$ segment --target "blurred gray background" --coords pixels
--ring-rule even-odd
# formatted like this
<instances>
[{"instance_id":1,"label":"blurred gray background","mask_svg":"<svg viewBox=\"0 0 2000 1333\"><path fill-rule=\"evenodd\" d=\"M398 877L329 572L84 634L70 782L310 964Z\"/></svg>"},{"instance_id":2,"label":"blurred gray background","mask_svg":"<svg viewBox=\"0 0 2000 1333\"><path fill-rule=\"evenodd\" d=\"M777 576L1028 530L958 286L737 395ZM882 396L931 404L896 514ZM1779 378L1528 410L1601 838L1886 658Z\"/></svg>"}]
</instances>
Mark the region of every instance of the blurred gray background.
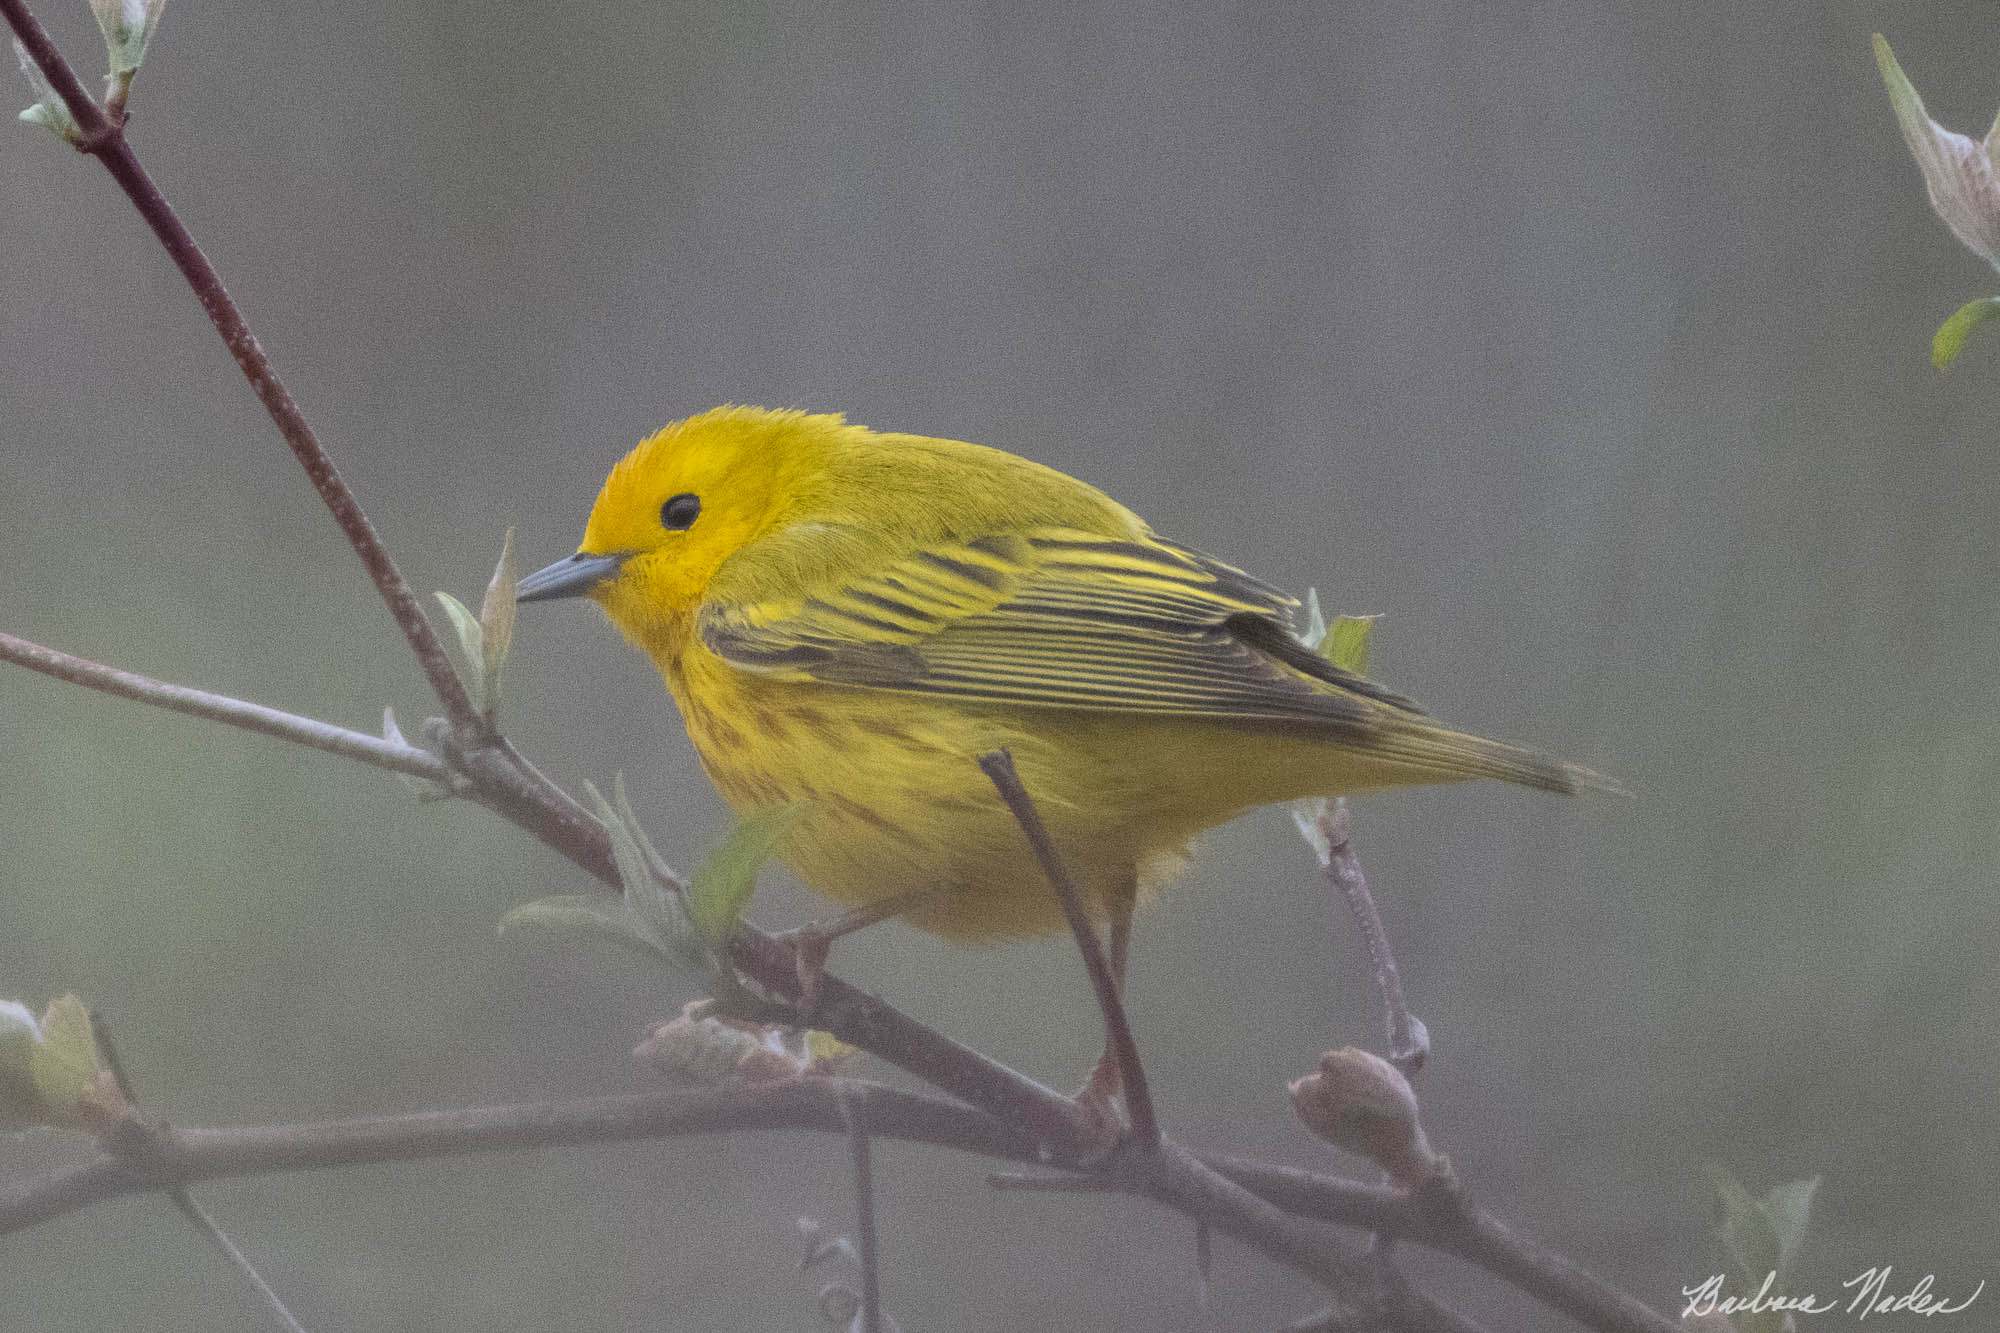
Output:
<instances>
[{"instance_id":1,"label":"blurred gray background","mask_svg":"<svg viewBox=\"0 0 2000 1333\"><path fill-rule=\"evenodd\" d=\"M1565 802L1489 785L1366 799L1356 832L1436 1055L1420 1084L1433 1136L1494 1208L1662 1307L1717 1265L1700 1163L1720 1161L1753 1185L1825 1175L1802 1277L1824 1291L1871 1263L1963 1292L1997 1271L1996 938L2000 339L1982 335L1946 378L1925 360L1936 322L1997 282L1930 217L1867 49L1883 28L1937 116L1980 134L2000 93L2000 34L1985 3L1799 5L455 5L182 0L171 8L134 100L136 144L218 264L417 587L476 597L509 524L529 565L571 551L604 469L659 423L723 400L841 409L861 422L998 444L1097 482L1175 536L1381 622L1377 672L1449 717L1617 772L1638 799ZM183 1124L277 1121L631 1088L630 1045L692 992L611 951L493 934L509 905L581 885L566 865L474 807L415 804L385 775L8 670L0 691L0 996L79 992L114 1020L143 1093ZM387 615L179 280L104 174L25 126L0 136L0 626L79 653L367 728L389 703L412 725L428 701ZM829 1141L742 1137L261 1179L199 1190L313 1328L811 1330L814 1281L794 1273L794 1216L849 1217L844 1156ZM1194 1144L1350 1169L1293 1123L1282 1088L1328 1045L1374 1038L1362 955L1282 812L1264 811L1210 836L1187 882L1141 922L1134 1009L1167 1121ZM904 1329L1201 1329L1186 1226L1137 1202L987 1194L978 1161L884 1147L885 1292ZM568 784L623 771L663 847L688 864L727 826L653 673L587 606L526 611L509 698L513 736ZM235 1280L157 1198L117 1203L0 1243L0 1325L47 1330L252 1328ZM1095 1054L1097 1019L1066 939L965 952L895 926L842 945L836 967L959 1036L1066 1087ZM1215 1270L1224 1325L1270 1328L1314 1307L1306 1285L1225 1244ZM1553 1320L1457 1262L1412 1254L1408 1265L1499 1330ZM81 0L42 0L65 50L95 71L99 45ZM0 1179L43 1167L62 1139L0 1139ZM779 879L755 914L783 926L816 909Z\"/></svg>"}]
</instances>

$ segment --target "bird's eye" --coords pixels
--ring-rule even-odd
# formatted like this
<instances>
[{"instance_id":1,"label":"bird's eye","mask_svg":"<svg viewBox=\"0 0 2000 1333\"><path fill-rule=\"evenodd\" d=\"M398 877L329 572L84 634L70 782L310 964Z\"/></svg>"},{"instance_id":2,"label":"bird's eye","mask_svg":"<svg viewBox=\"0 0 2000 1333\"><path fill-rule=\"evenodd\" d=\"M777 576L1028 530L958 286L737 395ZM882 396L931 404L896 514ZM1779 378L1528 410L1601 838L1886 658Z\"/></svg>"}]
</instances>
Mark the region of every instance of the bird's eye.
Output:
<instances>
[{"instance_id":1,"label":"bird's eye","mask_svg":"<svg viewBox=\"0 0 2000 1333\"><path fill-rule=\"evenodd\" d=\"M700 514L701 508L699 497L691 493L681 493L670 498L661 506L660 517L662 525L669 531L683 531L691 527Z\"/></svg>"}]
</instances>

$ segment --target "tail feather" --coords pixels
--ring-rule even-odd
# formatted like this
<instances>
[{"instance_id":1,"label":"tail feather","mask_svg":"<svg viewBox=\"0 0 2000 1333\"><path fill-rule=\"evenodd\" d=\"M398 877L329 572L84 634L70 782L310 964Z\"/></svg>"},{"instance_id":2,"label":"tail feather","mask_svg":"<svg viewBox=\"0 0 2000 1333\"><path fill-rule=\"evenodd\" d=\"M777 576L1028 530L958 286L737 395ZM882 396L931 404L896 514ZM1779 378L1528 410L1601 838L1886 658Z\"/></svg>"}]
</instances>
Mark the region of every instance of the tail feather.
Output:
<instances>
[{"instance_id":1,"label":"tail feather","mask_svg":"<svg viewBox=\"0 0 2000 1333\"><path fill-rule=\"evenodd\" d=\"M1629 795L1620 782L1582 766L1522 747L1433 726L1400 726L1387 729L1367 741L1367 749L1386 760L1424 772L1428 781L1491 778L1571 796L1591 791Z\"/></svg>"}]
</instances>

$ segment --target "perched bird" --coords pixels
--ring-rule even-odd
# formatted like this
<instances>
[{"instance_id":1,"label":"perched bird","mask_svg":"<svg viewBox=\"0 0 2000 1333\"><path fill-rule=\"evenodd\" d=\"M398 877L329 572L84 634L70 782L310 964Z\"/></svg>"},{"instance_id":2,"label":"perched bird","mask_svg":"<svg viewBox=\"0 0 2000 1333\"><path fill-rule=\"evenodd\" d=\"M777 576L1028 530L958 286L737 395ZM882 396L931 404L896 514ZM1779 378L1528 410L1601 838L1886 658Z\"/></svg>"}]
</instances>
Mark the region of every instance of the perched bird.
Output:
<instances>
[{"instance_id":1,"label":"perched bird","mask_svg":"<svg viewBox=\"0 0 2000 1333\"><path fill-rule=\"evenodd\" d=\"M876 432L832 416L725 406L670 425L629 452L604 482L577 553L520 581L519 601L587 595L661 670L708 776L739 812L796 802L780 854L806 885L856 910L855 921L900 914L919 928L964 941L1061 929L1061 906L976 758L1004 746L1119 955L1133 905L1173 875L1192 836L1253 807L1290 798L1489 777L1567 793L1599 781L1585 769L1439 725L1398 694L1333 666L1293 637L1294 599L1236 568L1157 534L1138 516L1082 481L1002 451L958 441Z\"/></svg>"}]
</instances>

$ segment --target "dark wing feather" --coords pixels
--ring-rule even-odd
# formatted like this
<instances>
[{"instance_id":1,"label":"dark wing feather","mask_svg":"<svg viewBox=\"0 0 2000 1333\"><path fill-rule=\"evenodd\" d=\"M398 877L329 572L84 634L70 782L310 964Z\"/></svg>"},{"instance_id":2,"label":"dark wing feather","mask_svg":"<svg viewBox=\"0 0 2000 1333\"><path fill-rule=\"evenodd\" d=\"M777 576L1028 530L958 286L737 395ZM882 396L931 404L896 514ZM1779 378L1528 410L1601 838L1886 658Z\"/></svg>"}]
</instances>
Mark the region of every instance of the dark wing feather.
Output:
<instances>
[{"instance_id":1,"label":"dark wing feather","mask_svg":"<svg viewBox=\"0 0 2000 1333\"><path fill-rule=\"evenodd\" d=\"M741 668L795 678L992 703L1361 727L1377 716L1380 704L1415 712L1409 701L1337 668L1296 642L1289 628L1295 600L1231 566L1163 539L1125 540L1065 529L1036 529L919 550L876 572L806 598L775 603L710 605L701 616L701 635L712 651Z\"/></svg>"}]
</instances>

